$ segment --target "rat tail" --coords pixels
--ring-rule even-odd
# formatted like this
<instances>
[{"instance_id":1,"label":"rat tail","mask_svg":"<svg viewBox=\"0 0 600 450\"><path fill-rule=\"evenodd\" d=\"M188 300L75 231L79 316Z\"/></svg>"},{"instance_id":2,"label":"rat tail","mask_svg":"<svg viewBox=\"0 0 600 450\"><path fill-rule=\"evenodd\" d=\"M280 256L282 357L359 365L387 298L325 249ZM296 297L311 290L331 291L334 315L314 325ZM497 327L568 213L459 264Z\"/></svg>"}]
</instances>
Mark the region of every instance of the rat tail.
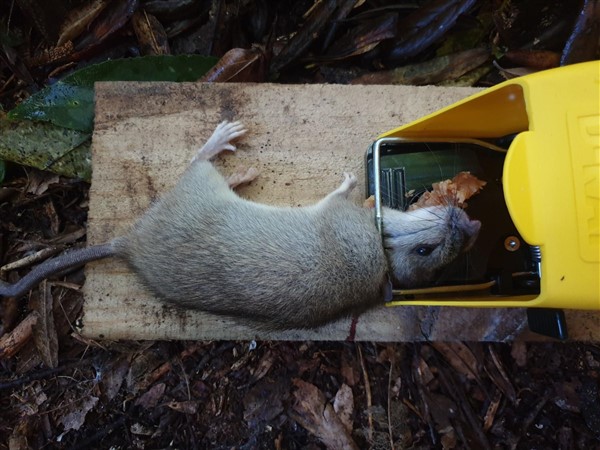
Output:
<instances>
[{"instance_id":1,"label":"rat tail","mask_svg":"<svg viewBox=\"0 0 600 450\"><path fill-rule=\"evenodd\" d=\"M49 276L59 273L65 270L75 268L88 262L116 255L115 240L107 243L88 247L67 252L63 254L45 261L33 268L29 273L14 284L9 284L0 280L0 297L16 297L24 294L34 286Z\"/></svg>"}]
</instances>

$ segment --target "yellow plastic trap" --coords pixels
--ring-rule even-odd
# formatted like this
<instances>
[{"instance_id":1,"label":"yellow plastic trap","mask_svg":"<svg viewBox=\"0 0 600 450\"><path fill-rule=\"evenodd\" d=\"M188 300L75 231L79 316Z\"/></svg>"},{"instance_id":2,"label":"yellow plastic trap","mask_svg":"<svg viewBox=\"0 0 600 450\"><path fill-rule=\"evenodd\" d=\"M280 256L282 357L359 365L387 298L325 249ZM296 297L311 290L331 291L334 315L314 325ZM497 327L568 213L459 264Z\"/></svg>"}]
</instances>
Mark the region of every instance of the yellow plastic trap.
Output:
<instances>
[{"instance_id":1,"label":"yellow plastic trap","mask_svg":"<svg viewBox=\"0 0 600 450\"><path fill-rule=\"evenodd\" d=\"M500 185L508 212L520 236L537 254L538 293L494 294L495 281L482 279L475 283L410 290L395 289L391 306L410 305L437 305L477 307L522 307L600 309L600 61L595 61L541 72L507 81L414 122L383 134L372 146L373 161L379 169L379 154L385 146L399 142L456 143L480 143L482 151L496 151L497 143L509 136L512 140L504 154ZM375 169L373 177L377 187L382 183L380 170ZM481 219L483 228L496 226ZM380 212L381 198L375 199Z\"/></svg>"}]
</instances>

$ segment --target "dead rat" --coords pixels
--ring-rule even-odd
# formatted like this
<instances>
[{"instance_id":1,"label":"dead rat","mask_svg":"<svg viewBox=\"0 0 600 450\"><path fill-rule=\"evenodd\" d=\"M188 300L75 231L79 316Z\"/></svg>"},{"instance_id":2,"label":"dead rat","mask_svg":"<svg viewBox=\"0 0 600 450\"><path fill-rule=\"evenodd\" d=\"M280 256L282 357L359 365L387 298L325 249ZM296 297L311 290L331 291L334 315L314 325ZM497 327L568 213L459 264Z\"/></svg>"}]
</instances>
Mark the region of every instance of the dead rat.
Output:
<instances>
[{"instance_id":1,"label":"dead rat","mask_svg":"<svg viewBox=\"0 0 600 450\"><path fill-rule=\"evenodd\" d=\"M235 151L231 141L246 133L239 122L222 122L196 155L176 186L142 216L125 236L116 238L107 243L69 252L41 264L14 285L0 282L0 296L14 297L23 294L42 279L93 260L114 256L124 259L144 284L162 301L184 307L233 317L266 329L281 329L314 327L383 302L384 289L391 277L401 287L416 287L431 282L436 272L448 264L473 243L479 231L480 221L470 220L462 209L451 206L435 206L404 212L385 208L383 212L383 238L378 232L371 209L359 207L347 199L357 182L354 175L346 173L340 186L315 205L304 207L275 207L256 203L238 197L230 187L251 180L258 174L253 169L226 180L209 161L223 150Z\"/></svg>"}]
</instances>

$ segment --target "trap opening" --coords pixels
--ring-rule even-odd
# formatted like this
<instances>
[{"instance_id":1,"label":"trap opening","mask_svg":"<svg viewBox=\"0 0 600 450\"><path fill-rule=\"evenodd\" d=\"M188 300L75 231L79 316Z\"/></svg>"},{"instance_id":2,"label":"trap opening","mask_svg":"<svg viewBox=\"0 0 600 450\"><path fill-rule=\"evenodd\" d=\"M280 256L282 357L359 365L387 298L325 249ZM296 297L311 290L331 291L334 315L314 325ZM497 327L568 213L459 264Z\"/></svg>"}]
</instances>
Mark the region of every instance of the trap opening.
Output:
<instances>
[{"instance_id":1,"label":"trap opening","mask_svg":"<svg viewBox=\"0 0 600 450\"><path fill-rule=\"evenodd\" d=\"M469 199L466 211L470 218L480 220L482 225L477 241L470 251L462 254L449 266L443 269L434 285L409 290L393 285L394 301L427 299L454 300L459 295L463 300L513 296L531 296L540 294L540 249L525 242L517 230L507 209L502 184L502 175L505 157L513 135L492 141L484 141L472 139L426 139L382 138L372 144L366 154L366 196L375 196L375 213L377 226L381 232L382 206L404 211L435 183L448 179L463 171L469 172L487 183L480 192Z\"/></svg>"}]
</instances>

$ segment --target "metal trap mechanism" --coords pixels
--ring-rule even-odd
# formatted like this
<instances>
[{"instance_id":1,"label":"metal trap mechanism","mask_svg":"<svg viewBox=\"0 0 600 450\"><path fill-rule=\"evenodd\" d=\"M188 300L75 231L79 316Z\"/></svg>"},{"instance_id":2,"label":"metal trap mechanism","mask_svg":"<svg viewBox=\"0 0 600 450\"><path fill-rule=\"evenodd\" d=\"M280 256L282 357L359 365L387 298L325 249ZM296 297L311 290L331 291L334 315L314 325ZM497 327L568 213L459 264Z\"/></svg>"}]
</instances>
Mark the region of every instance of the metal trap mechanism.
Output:
<instances>
[{"instance_id":1,"label":"metal trap mechanism","mask_svg":"<svg viewBox=\"0 0 600 450\"><path fill-rule=\"evenodd\" d=\"M488 183L482 190L468 201L467 212L471 218L482 221L482 228L474 246L468 253L460 255L458 259L441 273L434 285L408 290L394 285L394 301L403 304L421 299L432 300L454 300L458 294L463 301L500 298L506 296L538 295L540 291L540 248L527 244L518 232L511 219L504 200L502 185L502 170L507 149L501 146L509 143L511 139L502 139L493 143L474 139L426 139L382 138L373 143L367 152L366 161L367 197L373 195L375 199L375 219L379 230L382 231L382 207L405 210L436 182L452 178L461 171L467 171Z\"/></svg>"}]
</instances>

